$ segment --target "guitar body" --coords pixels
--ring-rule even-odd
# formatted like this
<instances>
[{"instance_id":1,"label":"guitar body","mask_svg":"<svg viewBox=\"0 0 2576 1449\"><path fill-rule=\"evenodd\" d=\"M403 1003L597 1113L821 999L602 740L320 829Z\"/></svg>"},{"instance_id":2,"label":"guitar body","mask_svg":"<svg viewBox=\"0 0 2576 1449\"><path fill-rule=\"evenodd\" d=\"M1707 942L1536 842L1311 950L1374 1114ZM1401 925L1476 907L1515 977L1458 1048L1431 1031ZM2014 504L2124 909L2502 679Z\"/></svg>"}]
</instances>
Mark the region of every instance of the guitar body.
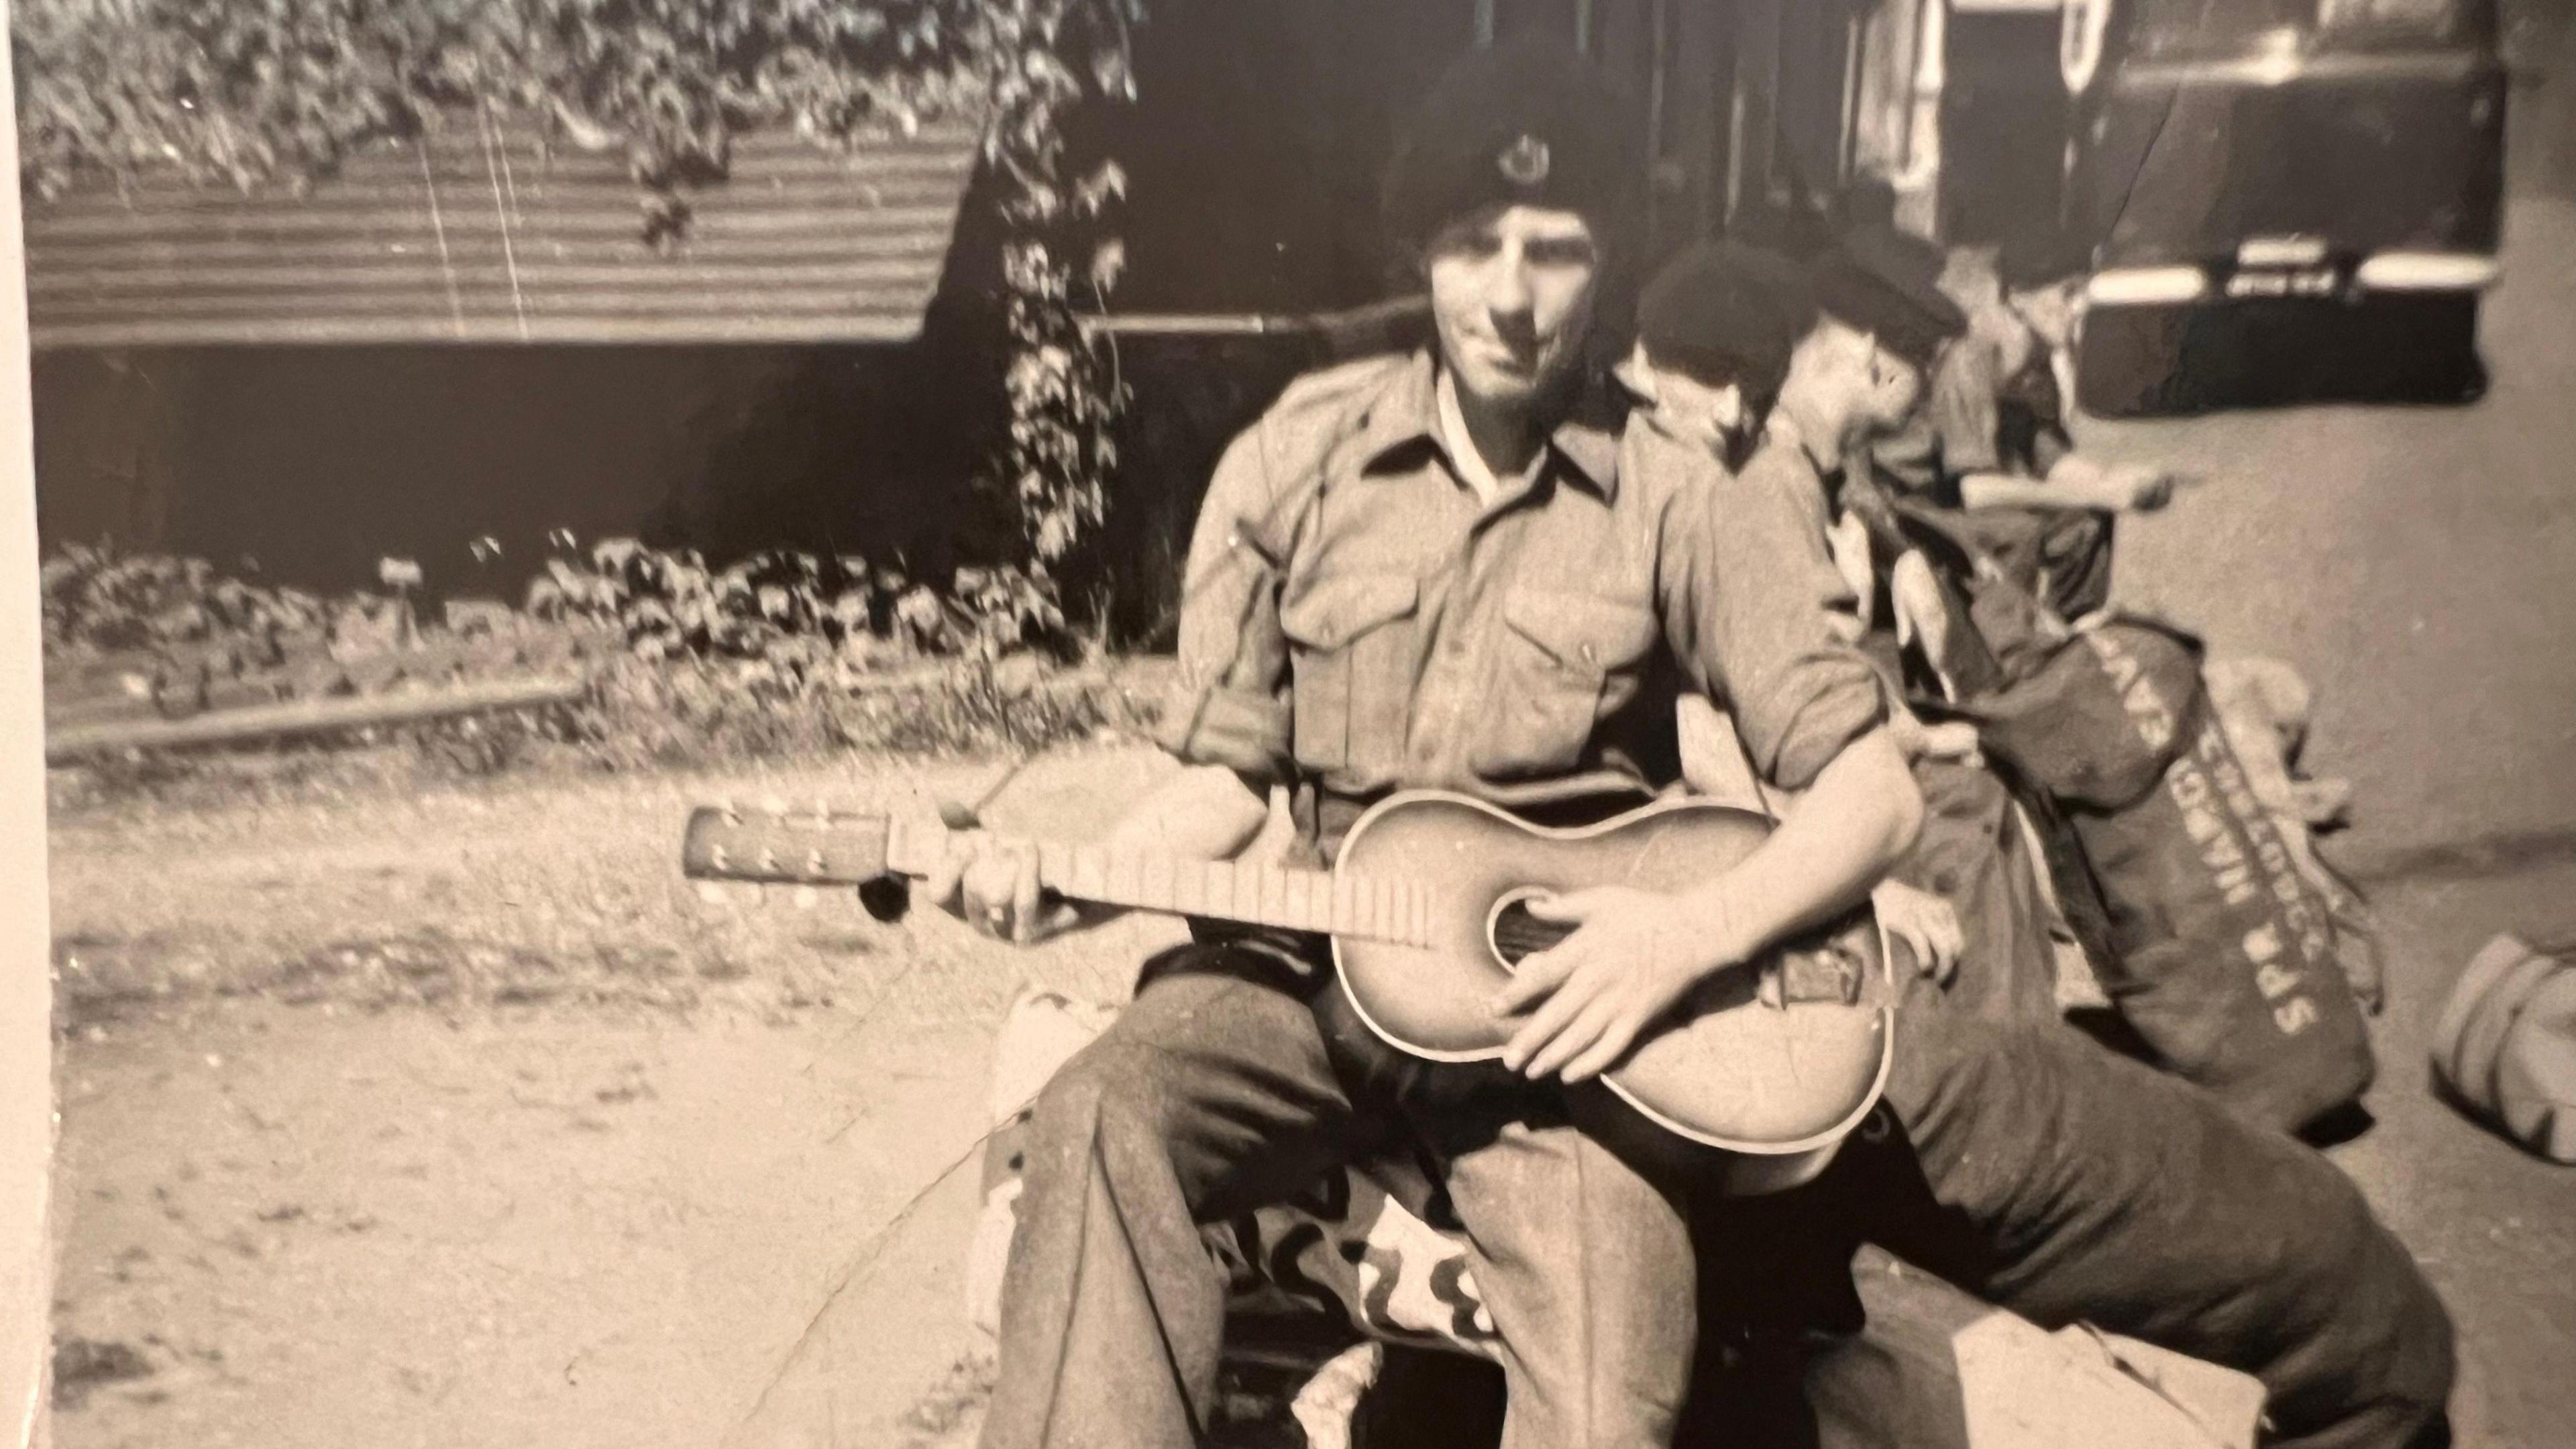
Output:
<instances>
[{"instance_id":1,"label":"guitar body","mask_svg":"<svg viewBox=\"0 0 2576 1449\"><path fill-rule=\"evenodd\" d=\"M1433 888L1426 945L1337 937L1334 949L1340 984L1367 1025L1391 1045L1428 1059L1461 1062L1499 1058L1513 1026L1487 1006L1518 958L1565 929L1537 922L1514 904L1528 897L1612 884L1674 894L1702 886L1752 853L1772 828L1761 816L1703 800L1660 801L1588 827L1533 826L1479 800L1443 792L1409 792L1389 797L1362 816L1343 842L1335 873L1411 877ZM1736 1192L1773 1191L1813 1177L1877 1101L1892 1062L1893 1038L1885 943L1865 909L1766 962L1713 974L1602 1080L1611 1092L1658 1127L1727 1155L1726 1176ZM1758 991L1763 970L1814 981L1820 959L1823 980L1849 980L1849 992Z\"/></svg>"},{"instance_id":2,"label":"guitar body","mask_svg":"<svg viewBox=\"0 0 2576 1449\"><path fill-rule=\"evenodd\" d=\"M1069 899L1331 935L1340 984L1368 1026L1391 1045L1424 1058L1465 1063L1499 1057L1510 1031L1486 1006L1517 962L1570 934L1569 926L1537 920L1523 904L1530 897L1616 883L1661 893L1685 893L1724 873L1756 849L1772 829L1764 817L1704 800L1662 800L1589 827L1544 828L1462 794L1411 791L1384 799L1353 825L1330 875L1271 863L1196 861L1096 846L1035 845L1043 888ZM1588 1130L1650 1147L1670 1134L1701 1146L1693 1169L1721 1190L1756 1194L1793 1185L1817 1173L1876 1102L1893 1059L1888 948L1865 906L1827 928L1704 981L1593 1090L1572 1096ZM701 881L869 888L936 873L956 844L951 830L817 806L804 812L778 805L755 817L722 805L693 811L683 844L683 869Z\"/></svg>"}]
</instances>

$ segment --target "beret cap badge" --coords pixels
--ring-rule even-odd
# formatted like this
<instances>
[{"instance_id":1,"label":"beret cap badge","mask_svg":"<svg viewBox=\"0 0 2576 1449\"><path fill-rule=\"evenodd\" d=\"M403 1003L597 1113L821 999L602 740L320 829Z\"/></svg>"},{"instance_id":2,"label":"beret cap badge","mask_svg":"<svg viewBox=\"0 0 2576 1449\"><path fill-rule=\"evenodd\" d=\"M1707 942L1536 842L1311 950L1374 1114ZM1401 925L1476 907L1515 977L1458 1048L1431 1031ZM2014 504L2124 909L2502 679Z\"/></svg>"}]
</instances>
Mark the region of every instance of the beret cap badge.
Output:
<instances>
[{"instance_id":1,"label":"beret cap badge","mask_svg":"<svg viewBox=\"0 0 2576 1449\"><path fill-rule=\"evenodd\" d=\"M1505 180L1519 187L1536 187L1544 184L1549 177L1552 161L1550 150L1546 142L1532 135L1522 134L1503 148L1497 159L1497 167Z\"/></svg>"}]
</instances>

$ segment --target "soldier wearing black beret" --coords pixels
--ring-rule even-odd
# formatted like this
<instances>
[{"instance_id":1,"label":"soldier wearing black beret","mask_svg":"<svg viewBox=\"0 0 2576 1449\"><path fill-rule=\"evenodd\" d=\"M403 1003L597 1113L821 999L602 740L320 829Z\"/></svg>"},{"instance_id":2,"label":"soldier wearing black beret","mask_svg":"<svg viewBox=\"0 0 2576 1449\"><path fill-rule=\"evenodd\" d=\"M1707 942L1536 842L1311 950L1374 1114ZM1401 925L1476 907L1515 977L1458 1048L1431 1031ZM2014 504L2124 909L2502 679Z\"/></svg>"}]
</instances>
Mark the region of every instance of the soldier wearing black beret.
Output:
<instances>
[{"instance_id":1,"label":"soldier wearing black beret","mask_svg":"<svg viewBox=\"0 0 2576 1449\"><path fill-rule=\"evenodd\" d=\"M1271 790L1286 794L1300 858L1330 864L1362 815L1396 790L1440 789L1502 806L1614 794L1644 801L1674 773L1676 696L1724 692L1760 776L1806 802L1747 862L1667 892L1619 887L1546 896L1528 907L1569 934L1473 989L1478 1061L1408 1057L1371 1031L1316 941L1211 922L1161 959L1107 1034L1061 1069L1034 1106L1000 1326L999 1380L983 1436L987 1449L1066 1445L1188 1449L1209 1429L1224 1304L1197 1227L1311 1188L1372 1146L1436 1162L1473 1290L1454 1327L1504 1367L1509 1449L1648 1449L1672 1442L1700 1337L1686 1179L1595 1132L1616 1118L1598 1080L1703 979L1751 966L1790 930L1839 914L1901 850L1917 804L1874 671L1835 634L1833 572L1783 499L1720 497L1726 477L1708 452L1638 426L1593 346L1626 317L1603 310L1605 277L1632 255L1643 133L1585 61L1565 51L1513 45L1469 57L1427 96L1384 178L1385 222L1428 290L1436 345L1300 377L1225 454L1204 496L1185 571L1175 687L1157 736L1183 767L1112 832L1111 842L1231 859L1261 831ZM990 934L1021 940L1070 921L1044 910L1029 859L995 846L926 886L928 896Z\"/></svg>"},{"instance_id":2,"label":"soldier wearing black beret","mask_svg":"<svg viewBox=\"0 0 2576 1449\"><path fill-rule=\"evenodd\" d=\"M1632 245L1641 197L1643 130L1628 99L1596 72L1557 47L1518 41L1471 53L1444 75L1398 140L1381 182L1382 219L1389 244L1398 257L1418 262L1443 228L1488 209L1524 204L1584 215L1608 251L1622 254Z\"/></svg>"},{"instance_id":3,"label":"soldier wearing black beret","mask_svg":"<svg viewBox=\"0 0 2576 1449\"><path fill-rule=\"evenodd\" d=\"M1651 424L1710 450L1731 468L1739 465L1786 378L1794 348L1813 326L1817 306L1802 269L1776 254L1730 241L1698 243L1672 258L1643 289L1637 310L1637 342L1622 375L1643 401Z\"/></svg>"},{"instance_id":4,"label":"soldier wearing black beret","mask_svg":"<svg viewBox=\"0 0 2576 1449\"><path fill-rule=\"evenodd\" d=\"M1867 335L1913 367L1929 371L1947 342L1967 330L1967 316L1938 285L1947 259L1938 247L1886 224L1854 228L1810 264L1809 276L1819 304L1828 315Z\"/></svg>"}]
</instances>

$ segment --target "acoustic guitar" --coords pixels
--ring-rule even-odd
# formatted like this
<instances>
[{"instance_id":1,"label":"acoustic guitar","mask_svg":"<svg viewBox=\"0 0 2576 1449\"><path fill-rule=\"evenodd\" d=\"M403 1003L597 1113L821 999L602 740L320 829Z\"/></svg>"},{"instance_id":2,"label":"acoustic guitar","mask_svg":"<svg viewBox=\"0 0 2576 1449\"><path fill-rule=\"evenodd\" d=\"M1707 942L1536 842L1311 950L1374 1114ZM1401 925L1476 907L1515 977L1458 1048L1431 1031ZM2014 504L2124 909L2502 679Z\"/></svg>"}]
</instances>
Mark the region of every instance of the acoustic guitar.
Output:
<instances>
[{"instance_id":1,"label":"acoustic guitar","mask_svg":"<svg viewBox=\"0 0 2576 1449\"><path fill-rule=\"evenodd\" d=\"M1699 799L1660 800L1586 827L1540 827L1466 795L1418 790L1388 796L1353 825L1330 872L1257 862L1199 862L1100 846L1038 844L1039 877L1047 892L1067 899L1330 936L1340 985L1368 1027L1392 1045L1422 1058L1460 1063L1499 1057L1514 1025L1486 1005L1521 960L1562 940L1573 928L1531 914L1530 898L1611 883L1675 893L1708 881L1751 854L1772 828L1761 815ZM1822 930L1704 981L1601 1080L1615 1097L1655 1126L1724 1155L1728 1190L1767 1192L1812 1178L1877 1102L1892 1062L1892 982L1887 944L1865 906ZM948 827L818 808L747 813L718 805L695 810L686 831L682 864L690 878L811 886L849 886L933 875L959 845Z\"/></svg>"}]
</instances>

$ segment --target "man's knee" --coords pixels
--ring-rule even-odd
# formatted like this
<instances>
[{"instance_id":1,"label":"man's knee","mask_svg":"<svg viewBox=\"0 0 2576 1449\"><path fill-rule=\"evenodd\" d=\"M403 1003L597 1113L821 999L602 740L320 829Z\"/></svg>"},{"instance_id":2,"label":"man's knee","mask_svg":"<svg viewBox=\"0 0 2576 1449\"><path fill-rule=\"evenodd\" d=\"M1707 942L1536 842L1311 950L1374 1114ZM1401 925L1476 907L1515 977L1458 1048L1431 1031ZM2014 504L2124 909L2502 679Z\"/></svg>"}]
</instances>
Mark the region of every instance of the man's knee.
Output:
<instances>
[{"instance_id":1,"label":"man's knee","mask_svg":"<svg viewBox=\"0 0 2576 1449\"><path fill-rule=\"evenodd\" d=\"M1888 1104L1920 1146L1936 1151L1961 1135L2019 1144L2033 1142L2032 1129L2055 1123L2070 1085L2106 1068L2095 1057L2108 1057L2057 1022L2001 1021L1938 1010L1899 1013L1897 1062L1886 1091Z\"/></svg>"},{"instance_id":2,"label":"man's knee","mask_svg":"<svg viewBox=\"0 0 2576 1449\"><path fill-rule=\"evenodd\" d=\"M2428 1284L2423 1287L2422 1302L2411 1316L2407 1365L2392 1388L2392 1395L2401 1406L2410 1431L2407 1443L2411 1449L2429 1449L2449 1443L2448 1406L2456 1379L2456 1343L2452 1320Z\"/></svg>"},{"instance_id":3,"label":"man's knee","mask_svg":"<svg viewBox=\"0 0 2576 1449\"><path fill-rule=\"evenodd\" d=\"M1029 1168L1032 1174L1079 1160L1099 1136L1159 1135L1168 1117L1168 1065L1153 1047L1122 1040L1114 1030L1088 1045L1060 1068L1037 1097L1031 1109Z\"/></svg>"},{"instance_id":4,"label":"man's knee","mask_svg":"<svg viewBox=\"0 0 2576 1449\"><path fill-rule=\"evenodd\" d=\"M1186 1086L1187 1073L1171 1043L1176 1023L1214 1031L1218 1006L1241 996L1229 970L1232 956L1208 947L1186 946L1162 953L1147 963L1137 994L1105 1031L1064 1062L1032 1103L1030 1136L1037 1156L1064 1157L1049 1146L1087 1152L1096 1136L1161 1136L1170 1130Z\"/></svg>"},{"instance_id":5,"label":"man's knee","mask_svg":"<svg viewBox=\"0 0 2576 1449\"><path fill-rule=\"evenodd\" d=\"M2448 1315L2427 1289L2420 1301L2408 1304L2376 1360L2366 1366L2346 1361L2323 1365L2319 1383L2275 1385L2268 1410L2279 1443L2301 1449L2311 1445L2345 1449L2448 1449L2453 1440L2448 1408L2455 1377L2453 1335Z\"/></svg>"},{"instance_id":6,"label":"man's knee","mask_svg":"<svg viewBox=\"0 0 2576 1449\"><path fill-rule=\"evenodd\" d=\"M2411 1259L2385 1268L2394 1300L2383 1329L2382 1363L2365 1416L2371 1422L2366 1433L2353 1441L2397 1449L2442 1449L2450 1443L2448 1408L2456 1377L2455 1331L2450 1316L2432 1286Z\"/></svg>"}]
</instances>

